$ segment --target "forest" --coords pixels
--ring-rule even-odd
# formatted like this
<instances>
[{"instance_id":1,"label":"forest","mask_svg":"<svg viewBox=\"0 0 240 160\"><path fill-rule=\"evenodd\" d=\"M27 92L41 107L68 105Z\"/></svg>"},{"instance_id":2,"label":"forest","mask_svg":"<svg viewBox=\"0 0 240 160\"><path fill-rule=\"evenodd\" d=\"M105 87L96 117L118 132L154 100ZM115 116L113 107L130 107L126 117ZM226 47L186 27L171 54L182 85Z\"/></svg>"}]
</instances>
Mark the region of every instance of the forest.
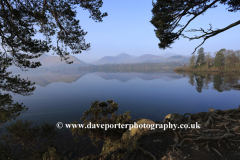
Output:
<instances>
[{"instance_id":1,"label":"forest","mask_svg":"<svg viewBox=\"0 0 240 160\"><path fill-rule=\"evenodd\" d=\"M222 49L214 53L215 55L216 56L212 56L211 53L207 52L204 52L204 48L202 46L198 51L196 57L194 53L189 60L189 62L188 66L179 67L174 69L174 70L179 71L206 71L229 72L233 71L238 72L240 71L240 50L230 50Z\"/></svg>"}]
</instances>

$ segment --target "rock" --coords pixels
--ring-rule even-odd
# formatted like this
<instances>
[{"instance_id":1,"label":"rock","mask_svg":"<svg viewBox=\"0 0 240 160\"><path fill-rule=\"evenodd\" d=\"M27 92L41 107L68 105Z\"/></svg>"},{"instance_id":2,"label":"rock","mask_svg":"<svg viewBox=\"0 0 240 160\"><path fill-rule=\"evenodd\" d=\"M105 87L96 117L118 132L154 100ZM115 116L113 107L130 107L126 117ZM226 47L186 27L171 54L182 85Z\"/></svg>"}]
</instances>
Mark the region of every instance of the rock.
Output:
<instances>
[{"instance_id":1,"label":"rock","mask_svg":"<svg viewBox=\"0 0 240 160\"><path fill-rule=\"evenodd\" d=\"M209 111L210 113L214 111L214 109L213 108L209 108Z\"/></svg>"},{"instance_id":2,"label":"rock","mask_svg":"<svg viewBox=\"0 0 240 160\"><path fill-rule=\"evenodd\" d=\"M133 127L135 126L131 127L131 130L127 130L124 134L123 133L122 140L126 140L131 138L132 137L137 134L137 135L141 135L145 133L150 130L151 130L151 126L147 125L148 124L155 124L155 122L151 120L147 119L142 119L136 122L136 124L139 125L137 126L142 128L137 128ZM145 126L149 126L149 128L145 127L147 128L144 128L144 124L145 122Z\"/></svg>"},{"instance_id":3,"label":"rock","mask_svg":"<svg viewBox=\"0 0 240 160\"><path fill-rule=\"evenodd\" d=\"M237 85L233 85L234 88L240 88L240 84L235 84Z\"/></svg>"},{"instance_id":4,"label":"rock","mask_svg":"<svg viewBox=\"0 0 240 160\"><path fill-rule=\"evenodd\" d=\"M168 114L168 115L164 117L166 118L162 121L165 123L169 122L169 121L174 123L175 122L179 121L182 117L182 115L175 113L170 113L172 114Z\"/></svg>"},{"instance_id":5,"label":"rock","mask_svg":"<svg viewBox=\"0 0 240 160\"><path fill-rule=\"evenodd\" d=\"M130 130L128 130L123 134L121 139L123 140L127 140L130 139Z\"/></svg>"}]
</instances>

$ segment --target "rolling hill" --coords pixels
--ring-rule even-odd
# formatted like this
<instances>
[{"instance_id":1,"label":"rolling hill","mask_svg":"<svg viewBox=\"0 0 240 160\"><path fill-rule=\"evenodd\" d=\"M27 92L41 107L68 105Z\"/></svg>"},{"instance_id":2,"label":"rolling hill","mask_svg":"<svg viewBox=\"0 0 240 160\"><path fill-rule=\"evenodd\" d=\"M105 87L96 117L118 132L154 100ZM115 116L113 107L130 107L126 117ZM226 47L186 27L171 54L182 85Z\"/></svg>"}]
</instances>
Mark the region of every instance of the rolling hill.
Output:
<instances>
[{"instance_id":1,"label":"rolling hill","mask_svg":"<svg viewBox=\"0 0 240 160\"><path fill-rule=\"evenodd\" d=\"M96 65L107 64L114 64L131 63L137 63L154 62L189 62L189 58L184 56L179 55L169 56L171 57L158 56L160 55L145 54L141 56L138 57L129 55L125 53L122 53L116 56L106 56L97 61L96 61L92 64ZM173 53L170 54L173 55Z\"/></svg>"},{"instance_id":2,"label":"rolling hill","mask_svg":"<svg viewBox=\"0 0 240 160\"><path fill-rule=\"evenodd\" d=\"M61 60L60 56L50 56L46 54L43 54L42 56L36 59L31 60L35 62L36 62L40 61L42 65L42 67L46 67L57 66L61 65L61 67L69 65L71 65L76 66L74 65L82 66L86 66L89 65L83 62L77 58L73 56L69 55L70 59L69 57L68 61L73 61L73 63L71 64L66 64L66 63L63 59Z\"/></svg>"},{"instance_id":3,"label":"rolling hill","mask_svg":"<svg viewBox=\"0 0 240 160\"><path fill-rule=\"evenodd\" d=\"M93 64L95 65L104 64L117 64L126 63L130 63L136 58L125 53L122 53L116 56L106 56L97 61L96 60Z\"/></svg>"},{"instance_id":4,"label":"rolling hill","mask_svg":"<svg viewBox=\"0 0 240 160\"><path fill-rule=\"evenodd\" d=\"M68 56L71 57L67 60L69 61L73 61L73 63L71 64L67 64L63 59L61 62L61 58L58 56L52 56L45 54L44 53L41 57L34 59L29 60L32 62L40 62L42 65L39 67L31 69L30 67L28 70L28 72L31 73L42 71L54 70L55 71L66 70L70 70L77 69L78 67L82 67L90 65L86 63L73 56ZM21 73L21 69L17 67L14 66L10 66L8 69L8 71L11 71L17 73L17 72Z\"/></svg>"},{"instance_id":5,"label":"rolling hill","mask_svg":"<svg viewBox=\"0 0 240 160\"><path fill-rule=\"evenodd\" d=\"M180 55L174 55L176 56L172 56L170 57L165 59L166 62L189 62L189 57L185 57Z\"/></svg>"}]
</instances>

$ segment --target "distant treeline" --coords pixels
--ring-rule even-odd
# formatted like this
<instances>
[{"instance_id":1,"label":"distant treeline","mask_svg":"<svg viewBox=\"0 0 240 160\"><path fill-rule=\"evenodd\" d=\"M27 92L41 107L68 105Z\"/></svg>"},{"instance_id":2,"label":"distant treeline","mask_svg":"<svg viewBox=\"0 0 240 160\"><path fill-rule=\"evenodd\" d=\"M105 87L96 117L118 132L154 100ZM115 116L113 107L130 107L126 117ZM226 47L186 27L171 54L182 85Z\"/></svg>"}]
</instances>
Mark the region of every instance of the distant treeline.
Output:
<instances>
[{"instance_id":1,"label":"distant treeline","mask_svg":"<svg viewBox=\"0 0 240 160\"><path fill-rule=\"evenodd\" d=\"M189 64L190 65L183 67L176 68L173 70L180 71L217 71L224 72L235 71L240 72L240 50L235 50L237 51L231 50L222 49L217 52L215 52L215 57L213 57L209 54L211 53L205 53L203 48L200 48L198 51L198 56L195 56L194 53L190 59Z\"/></svg>"},{"instance_id":2,"label":"distant treeline","mask_svg":"<svg viewBox=\"0 0 240 160\"><path fill-rule=\"evenodd\" d=\"M78 68L80 72L81 71L98 72L130 72L153 73L169 72L173 72L173 69L177 67L181 66L184 64L181 62L172 62L164 63L160 62L158 63L140 63L122 64L111 64L97 65L93 65L81 67Z\"/></svg>"}]
</instances>

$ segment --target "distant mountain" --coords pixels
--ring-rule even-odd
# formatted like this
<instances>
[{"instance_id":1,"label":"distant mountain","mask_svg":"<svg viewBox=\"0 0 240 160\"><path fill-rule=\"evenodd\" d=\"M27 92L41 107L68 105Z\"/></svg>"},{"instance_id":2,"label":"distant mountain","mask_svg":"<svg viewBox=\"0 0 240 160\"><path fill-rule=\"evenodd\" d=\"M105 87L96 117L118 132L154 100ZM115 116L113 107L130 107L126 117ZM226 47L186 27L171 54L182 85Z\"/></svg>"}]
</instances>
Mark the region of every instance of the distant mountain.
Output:
<instances>
[{"instance_id":1,"label":"distant mountain","mask_svg":"<svg viewBox=\"0 0 240 160\"><path fill-rule=\"evenodd\" d=\"M161 56L166 58L170 58L169 57L177 55L178 54L167 52L169 53L166 53L159 56Z\"/></svg>"},{"instance_id":2,"label":"distant mountain","mask_svg":"<svg viewBox=\"0 0 240 160\"><path fill-rule=\"evenodd\" d=\"M37 86L38 85L44 87L51 83L59 82L70 83L77 81L80 77L84 76L87 72L80 72L77 70L79 66L85 66L89 65L85 63L76 58L76 57L72 56L67 60L69 61L73 61L73 63L71 64L67 64L63 59L62 62L59 56L50 56L46 54L43 54L42 56L36 59L32 59L31 61L35 62L39 62L43 65L37 68L29 69L27 70L29 71L22 71L21 69L14 66L9 67L8 70L12 72L12 75L17 75L19 74L21 78L27 79L31 81L31 82L35 82Z\"/></svg>"},{"instance_id":3,"label":"distant mountain","mask_svg":"<svg viewBox=\"0 0 240 160\"><path fill-rule=\"evenodd\" d=\"M73 56L68 56L71 57L67 60L69 61L73 61L73 63L71 64L67 64L63 59L61 62L61 58L58 56L52 56L45 54L44 53L41 57L34 59L29 60L32 62L39 62L43 65L41 66L36 68L30 69L27 70L35 72L50 70L58 71L62 70L66 70L75 69L79 67L82 67L90 65L86 63L85 63ZM10 66L8 69L8 71L11 71L16 73L21 71L21 69L17 67L14 66Z\"/></svg>"},{"instance_id":4,"label":"distant mountain","mask_svg":"<svg viewBox=\"0 0 240 160\"><path fill-rule=\"evenodd\" d=\"M176 56L172 56L164 60L167 62L189 62L189 57L187 57L179 55L174 55Z\"/></svg>"},{"instance_id":5,"label":"distant mountain","mask_svg":"<svg viewBox=\"0 0 240 160\"><path fill-rule=\"evenodd\" d=\"M166 58L165 57L159 56L157 55L145 54L137 58L136 59L137 64L138 63L145 62L151 62L162 61Z\"/></svg>"},{"instance_id":6,"label":"distant mountain","mask_svg":"<svg viewBox=\"0 0 240 160\"><path fill-rule=\"evenodd\" d=\"M93 63L94 65L107 64L114 64L131 63L137 63L154 62L188 62L189 60L189 58L184 56L178 55L171 56L166 58L166 57L158 55L146 54L143 55L138 57L129 55L125 53L122 53L116 56L106 56L97 61ZM174 53L168 53L170 55Z\"/></svg>"},{"instance_id":7,"label":"distant mountain","mask_svg":"<svg viewBox=\"0 0 240 160\"><path fill-rule=\"evenodd\" d=\"M125 53L122 53L116 56L106 56L95 62L93 64L97 65L102 64L113 64L128 63L132 63L130 62L136 58Z\"/></svg>"},{"instance_id":8,"label":"distant mountain","mask_svg":"<svg viewBox=\"0 0 240 160\"><path fill-rule=\"evenodd\" d=\"M124 59L122 60L131 58L133 57L125 53L122 53L118 55L115 57L119 59Z\"/></svg>"},{"instance_id":9,"label":"distant mountain","mask_svg":"<svg viewBox=\"0 0 240 160\"><path fill-rule=\"evenodd\" d=\"M71 64L66 64L66 63L62 58L62 61L60 56L50 56L46 54L43 54L42 56L36 59L30 60L36 62L40 61L40 62L42 65L42 67L46 67L57 66L61 65L61 67L69 65L85 66L89 64L87 64L83 62L77 58L73 56L69 55L68 57L71 57L67 60L69 61L73 61L73 63Z\"/></svg>"}]
</instances>

